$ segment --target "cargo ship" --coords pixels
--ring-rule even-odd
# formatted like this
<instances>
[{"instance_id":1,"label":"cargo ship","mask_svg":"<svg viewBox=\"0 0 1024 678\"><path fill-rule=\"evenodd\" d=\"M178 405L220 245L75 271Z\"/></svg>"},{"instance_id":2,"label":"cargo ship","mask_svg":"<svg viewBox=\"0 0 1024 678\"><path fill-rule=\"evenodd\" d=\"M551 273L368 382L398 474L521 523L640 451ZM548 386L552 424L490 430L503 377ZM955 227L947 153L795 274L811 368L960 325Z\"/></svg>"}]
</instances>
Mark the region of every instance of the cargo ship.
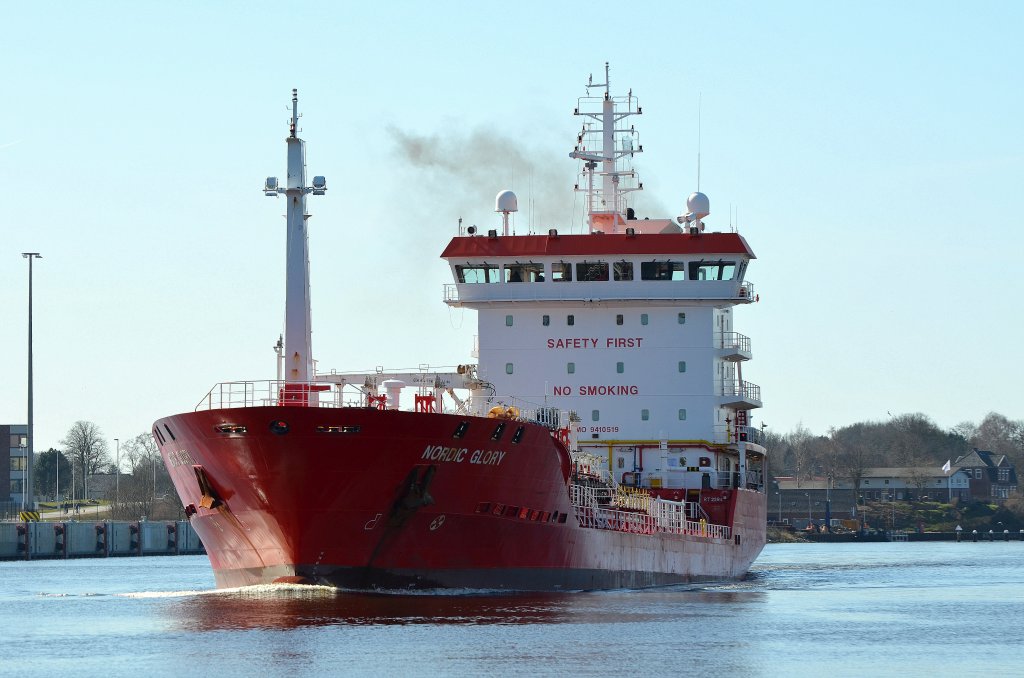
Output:
<instances>
[{"instance_id":1,"label":"cargo ship","mask_svg":"<svg viewBox=\"0 0 1024 678\"><path fill-rule=\"evenodd\" d=\"M306 197L327 194L326 178L306 179L305 143L298 135L298 97L293 89L285 183L268 177L263 193L287 200L285 335L277 342L277 379L220 383L212 388L193 411L156 420L152 432L189 519L205 545L219 588L280 582L322 584L349 589L460 589L561 591L648 587L741 578L764 546L766 529L765 448L751 414L762 405L759 387L743 379L742 368L751 357L751 339L734 330L734 309L759 300L745 274L755 254L738 231L708 229L709 199L696 188L681 216L638 216L630 200L643 186L631 162L643 150L630 119L643 113L634 94L613 97L606 63L604 83L589 82L574 111L582 123L569 159L577 163L585 213L579 223L515 235L518 199L511 190L497 193L492 228L460 226L440 255L450 266L452 282L443 285L443 303L476 311L479 329L465 364L443 369L316 373L312 358Z\"/></svg>"}]
</instances>

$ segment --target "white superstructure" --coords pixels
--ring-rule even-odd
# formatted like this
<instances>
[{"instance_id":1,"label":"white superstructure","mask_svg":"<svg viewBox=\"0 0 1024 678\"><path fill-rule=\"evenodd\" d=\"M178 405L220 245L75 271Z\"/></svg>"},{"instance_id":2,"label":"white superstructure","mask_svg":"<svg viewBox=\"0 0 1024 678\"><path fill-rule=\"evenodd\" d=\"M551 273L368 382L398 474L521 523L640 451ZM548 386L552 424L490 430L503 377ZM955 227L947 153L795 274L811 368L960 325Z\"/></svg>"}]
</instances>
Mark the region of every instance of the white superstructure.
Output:
<instances>
[{"instance_id":1,"label":"white superstructure","mask_svg":"<svg viewBox=\"0 0 1024 678\"><path fill-rule=\"evenodd\" d=\"M627 204L628 192L643 189L625 163L643 148L635 143L636 130L621 121L641 112L632 93L618 100L609 94L607 72L601 99L581 99L575 114L589 117L570 156L582 162L581 190L587 192L589 235L562 235L554 228L545 235L509 236L506 228L455 238L442 255L450 264L455 283L445 287L445 302L477 310L479 327L476 400L505 405L526 403L542 411L560 412L563 425L567 419L581 458L598 458L617 484L669 488L761 486L759 463L764 453L749 412L761 406L760 388L743 378L743 364L751 358L750 339L734 330L734 308L758 300L745 276L754 254L741 236L733 232L705 232L704 218L710 213L707 195L691 193L683 217L638 220ZM497 200L505 224L517 201L507 190Z\"/></svg>"}]
</instances>

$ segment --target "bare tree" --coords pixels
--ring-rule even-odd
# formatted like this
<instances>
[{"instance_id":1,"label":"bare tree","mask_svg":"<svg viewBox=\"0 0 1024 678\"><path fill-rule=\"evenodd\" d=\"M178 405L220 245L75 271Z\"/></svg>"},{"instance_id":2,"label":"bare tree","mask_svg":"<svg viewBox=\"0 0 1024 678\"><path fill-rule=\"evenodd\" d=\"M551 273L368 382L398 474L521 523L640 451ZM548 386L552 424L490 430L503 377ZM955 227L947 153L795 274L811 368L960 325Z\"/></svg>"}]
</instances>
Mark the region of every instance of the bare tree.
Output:
<instances>
[{"instance_id":1,"label":"bare tree","mask_svg":"<svg viewBox=\"0 0 1024 678\"><path fill-rule=\"evenodd\" d=\"M150 433L141 433L121 444L122 466L127 461L127 473L134 474L142 468L150 468L154 462L160 463L160 454Z\"/></svg>"},{"instance_id":2,"label":"bare tree","mask_svg":"<svg viewBox=\"0 0 1024 678\"><path fill-rule=\"evenodd\" d=\"M875 425L860 423L835 431L832 435L832 440L836 448L836 460L839 476L848 479L853 486L855 496L859 496L862 482L867 469L878 465L881 456L878 452L875 431Z\"/></svg>"},{"instance_id":3,"label":"bare tree","mask_svg":"<svg viewBox=\"0 0 1024 678\"><path fill-rule=\"evenodd\" d=\"M975 433L970 439L971 444L976 448L993 452L997 454L1005 454L1015 466L1020 466L1024 461L1024 421L1013 421L1001 414L993 412L987 415L977 427Z\"/></svg>"},{"instance_id":4,"label":"bare tree","mask_svg":"<svg viewBox=\"0 0 1024 678\"><path fill-rule=\"evenodd\" d=\"M113 518L121 520L134 520L146 516L151 519L173 519L182 517L182 508L158 449L150 433L140 433L121 445L122 461L126 463L128 473L120 480L120 489L116 505L113 510Z\"/></svg>"},{"instance_id":5,"label":"bare tree","mask_svg":"<svg viewBox=\"0 0 1024 678\"><path fill-rule=\"evenodd\" d=\"M67 456L72 460L75 496L85 498L88 485L88 476L94 474L102 468L110 463L107 443L98 427L94 422L79 420L70 428L61 444L65 446Z\"/></svg>"}]
</instances>

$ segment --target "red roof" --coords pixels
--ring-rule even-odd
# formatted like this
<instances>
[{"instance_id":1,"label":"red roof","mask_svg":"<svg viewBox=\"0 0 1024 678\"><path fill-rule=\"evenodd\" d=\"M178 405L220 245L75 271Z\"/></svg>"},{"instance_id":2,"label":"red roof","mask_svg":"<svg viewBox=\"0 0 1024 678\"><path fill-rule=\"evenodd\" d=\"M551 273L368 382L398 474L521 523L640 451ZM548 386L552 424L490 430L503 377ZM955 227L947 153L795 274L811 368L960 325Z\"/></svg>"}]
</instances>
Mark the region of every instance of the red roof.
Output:
<instances>
[{"instance_id":1,"label":"red roof","mask_svg":"<svg viewBox=\"0 0 1024 678\"><path fill-rule=\"evenodd\" d=\"M499 236L494 238L486 236L454 237L440 256L443 258L459 258L553 256L557 257L586 256L604 256L653 255L661 257L669 255L709 255L738 254L756 258L745 239L737 233L705 233L700 235L678 234L638 234L631 236L620 234L561 235L554 238L547 235Z\"/></svg>"}]
</instances>

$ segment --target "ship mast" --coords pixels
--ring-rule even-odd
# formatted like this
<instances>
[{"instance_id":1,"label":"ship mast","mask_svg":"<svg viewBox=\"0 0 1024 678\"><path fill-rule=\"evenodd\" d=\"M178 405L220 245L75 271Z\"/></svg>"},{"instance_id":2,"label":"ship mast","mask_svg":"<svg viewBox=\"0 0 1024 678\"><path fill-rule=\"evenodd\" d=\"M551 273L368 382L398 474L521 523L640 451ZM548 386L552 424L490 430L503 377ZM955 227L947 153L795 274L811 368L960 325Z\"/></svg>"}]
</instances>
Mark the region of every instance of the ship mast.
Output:
<instances>
[{"instance_id":1,"label":"ship mast","mask_svg":"<svg viewBox=\"0 0 1024 678\"><path fill-rule=\"evenodd\" d=\"M627 97L613 97L610 92L610 66L605 62L605 83L594 83L592 75L588 80L587 89L599 87L606 89L602 98L583 97L573 114L591 119L594 123L585 123L578 137L576 147L569 157L583 161L584 189L577 183L576 190L587 194L588 225L591 232L608 228L614 233L624 221L626 209L625 194L643 189L642 183L631 184L636 178L636 172L630 168L619 169L620 159L643 151L642 147L634 144L637 134L633 127L616 129L616 125L625 118L642 113L642 108L633 109L634 98L631 89ZM595 187L595 172L601 177L600 188ZM586 110L585 105L595 106L599 102L600 110ZM616 137L622 138L620 144L616 148ZM590 126L596 123L600 127L595 129Z\"/></svg>"},{"instance_id":2,"label":"ship mast","mask_svg":"<svg viewBox=\"0 0 1024 678\"><path fill-rule=\"evenodd\" d=\"M305 142L297 136L298 124L297 89L292 89L292 113L287 140L287 187L279 187L277 177L268 177L264 189L266 196L285 195L287 200L286 296L284 348L285 364L284 381L306 383L313 379L313 363L311 351L311 327L307 220L310 216L306 211L306 194L325 195L326 183L324 176L314 176L312 186L306 186L305 173Z\"/></svg>"}]
</instances>

